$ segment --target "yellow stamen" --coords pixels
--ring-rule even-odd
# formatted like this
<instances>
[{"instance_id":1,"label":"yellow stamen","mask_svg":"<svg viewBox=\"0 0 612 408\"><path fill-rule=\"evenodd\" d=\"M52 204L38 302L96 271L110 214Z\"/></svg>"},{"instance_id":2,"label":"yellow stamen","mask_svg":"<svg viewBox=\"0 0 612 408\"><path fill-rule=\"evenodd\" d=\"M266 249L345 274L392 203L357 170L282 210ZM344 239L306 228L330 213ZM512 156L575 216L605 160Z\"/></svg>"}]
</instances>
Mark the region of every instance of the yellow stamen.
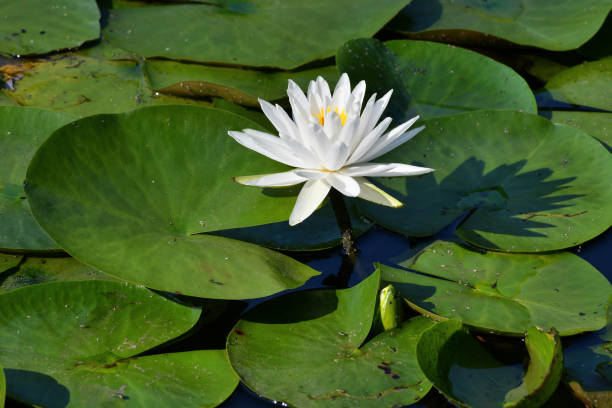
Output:
<instances>
[{"instance_id":1,"label":"yellow stamen","mask_svg":"<svg viewBox=\"0 0 612 408\"><path fill-rule=\"evenodd\" d=\"M331 111L331 107L329 105L326 110L326 111L322 108L320 109L320 113L317 114L313 114L318 120L321 125L323 126L325 122L325 113ZM340 116L342 127L345 123L348 116L344 108L341 112L338 112L338 107L337 107L333 110Z\"/></svg>"}]
</instances>

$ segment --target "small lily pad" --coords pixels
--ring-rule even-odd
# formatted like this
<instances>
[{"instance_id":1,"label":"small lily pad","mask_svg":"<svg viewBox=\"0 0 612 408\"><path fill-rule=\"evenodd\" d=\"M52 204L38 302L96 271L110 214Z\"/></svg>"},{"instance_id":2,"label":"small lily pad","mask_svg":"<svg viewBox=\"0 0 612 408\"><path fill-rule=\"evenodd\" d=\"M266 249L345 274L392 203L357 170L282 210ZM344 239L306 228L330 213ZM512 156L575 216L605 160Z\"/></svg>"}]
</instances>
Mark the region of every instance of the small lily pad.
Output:
<instances>
[{"instance_id":1,"label":"small lily pad","mask_svg":"<svg viewBox=\"0 0 612 408\"><path fill-rule=\"evenodd\" d=\"M0 107L0 249L43 251L56 251L61 250L38 225L32 217L23 186L27 167L36 150L48 137L56 129L72 121L71 117L64 114L38 109L18 107Z\"/></svg>"},{"instance_id":2,"label":"small lily pad","mask_svg":"<svg viewBox=\"0 0 612 408\"><path fill-rule=\"evenodd\" d=\"M443 39L449 41L457 36L459 30L477 31L486 35L493 35L519 44L559 51L575 49L591 38L602 25L612 6L608 0L586 0L578 2L560 2L553 0L442 0L437 1L421 0L412 0L387 27L393 30L404 33L444 33Z\"/></svg>"},{"instance_id":3,"label":"small lily pad","mask_svg":"<svg viewBox=\"0 0 612 408\"><path fill-rule=\"evenodd\" d=\"M408 236L428 236L436 233L461 216L468 215L455 231L461 238L480 247L511 252L527 252L550 251L578 245L604 232L612 223L612 186L603 175L612 173L612 163L609 152L595 139L572 127L552 123L544 118L524 113L503 111L479 111L432 119L420 123L427 127L413 139L376 160L382 162L399 162L434 168L435 172L420 177L377 179L372 181L405 204L401 209L390 209L374 205L362 200L358 201L360 211L380 225Z\"/></svg>"},{"instance_id":4,"label":"small lily pad","mask_svg":"<svg viewBox=\"0 0 612 408\"><path fill-rule=\"evenodd\" d=\"M556 108L559 102L612 111L612 98L610 98L610 89L612 89L612 56L600 60L589 62L569 68L552 77L546 84L543 90L536 92L539 107L547 107Z\"/></svg>"},{"instance_id":5,"label":"small lily pad","mask_svg":"<svg viewBox=\"0 0 612 408\"><path fill-rule=\"evenodd\" d=\"M379 273L375 272L355 287L343 290L317 290L292 293L263 303L246 314L237 324L229 335L227 345L229 357L233 367L247 386L266 398L283 401L292 406L307 407L389 407L410 404L419 400L429 391L431 385L424 377L417 363L415 352L417 339L422 332L433 325L433 321L420 316L405 322L398 328L381 333L364 343L372 324L379 283Z\"/></svg>"},{"instance_id":6,"label":"small lily pad","mask_svg":"<svg viewBox=\"0 0 612 408\"><path fill-rule=\"evenodd\" d=\"M19 266L14 272L0 280L0 293L29 285L53 281L72 281L95 280L116 280L116 279L82 263L70 257L56 257L52 258L28 257ZM0 255L0 262L6 257L11 255ZM2 266L0 266L0 273L2 270Z\"/></svg>"},{"instance_id":7,"label":"small lily pad","mask_svg":"<svg viewBox=\"0 0 612 408\"><path fill-rule=\"evenodd\" d=\"M265 296L301 285L318 272L284 255L249 243L207 234L212 231L253 226L287 219L295 201L296 189L275 189L271 191L246 187L232 181L232 176L248 174L249 169L256 168L265 173L284 171L287 167L240 146L226 132L231 129L260 128L257 124L227 111L186 106L148 107L123 114L88 117L55 134L41 147L31 163L27 178L27 192L36 219L68 253L83 262L120 279L144 284L151 288L206 298L241 299Z\"/></svg>"},{"instance_id":8,"label":"small lily pad","mask_svg":"<svg viewBox=\"0 0 612 408\"><path fill-rule=\"evenodd\" d=\"M109 10L108 24L102 32L111 43L147 58L155 57L211 63L292 69L313 61L331 57L342 44L352 38L373 36L406 4L403 0L384 0L374 3L367 0L346 0L306 2L299 0L283 0L282 5L266 0L248 0L248 13L229 9L226 1L212 1L201 4L160 5ZM325 30L313 29L324 26ZM203 26L207 34L203 36Z\"/></svg>"},{"instance_id":9,"label":"small lily pad","mask_svg":"<svg viewBox=\"0 0 612 408\"><path fill-rule=\"evenodd\" d=\"M353 81L364 79L367 84L369 93L377 92L381 96L391 89L395 91L386 112L398 122L402 122L418 114L424 119L480 109L512 109L536 113L535 99L525 80L510 68L478 53L453 46L424 41L398 40L381 43L374 39L359 39L349 41L337 52L336 61L341 72L347 72Z\"/></svg>"},{"instance_id":10,"label":"small lily pad","mask_svg":"<svg viewBox=\"0 0 612 408\"><path fill-rule=\"evenodd\" d=\"M381 265L384 280L392 283L410 305L420 312L438 319L461 319L465 324L480 330L520 336L531 325L546 328L554 327L563 336L601 329L606 323L606 308L608 299L612 294L612 287L605 277L588 263L577 256L567 252L540 256L479 252L452 242L437 241L401 265L421 273L416 273Z\"/></svg>"},{"instance_id":11,"label":"small lily pad","mask_svg":"<svg viewBox=\"0 0 612 408\"><path fill-rule=\"evenodd\" d=\"M201 310L177 304L144 288L117 282L95 281L78 282L56 282L34 285L1 294L0 303L3 312L0 318L0 361L5 368L8 394L15 399L35 405L50 407L117 406L153 406L159 404L165 406L212 407L218 405L233 391L237 382L223 350L209 350L170 354L137 356L184 333L197 322Z\"/></svg>"},{"instance_id":12,"label":"small lily pad","mask_svg":"<svg viewBox=\"0 0 612 408\"><path fill-rule=\"evenodd\" d=\"M146 60L144 68L152 88L160 92L173 95L191 97L200 97L210 96L221 97L238 104L259 107L258 98L268 101L275 101L286 98L288 80L291 79L303 88L307 88L309 82L318 76L322 76L333 86L339 77L338 69L334 66L290 72L284 71L275 71L271 72L222 67L162 60Z\"/></svg>"},{"instance_id":13,"label":"small lily pad","mask_svg":"<svg viewBox=\"0 0 612 408\"><path fill-rule=\"evenodd\" d=\"M547 332L532 326L526 332L525 343L530 360L528 370L524 373L521 365L505 365L498 361L482 347L480 343L455 319L439 323L422 333L417 346L418 362L427 376L441 392L455 404L462 407L477 408L491 408L495 407L512 408L536 408L542 406L554 392L561 378L563 363L560 340L555 331Z\"/></svg>"},{"instance_id":14,"label":"small lily pad","mask_svg":"<svg viewBox=\"0 0 612 408\"><path fill-rule=\"evenodd\" d=\"M30 0L26 2L18 0L5 0L0 3L0 14L1 18L0 31L0 53L8 53L17 55L32 54L42 54L60 49L75 48L87 41L98 39L100 32L100 12L95 0L66 0L58 3L45 0Z\"/></svg>"}]
</instances>

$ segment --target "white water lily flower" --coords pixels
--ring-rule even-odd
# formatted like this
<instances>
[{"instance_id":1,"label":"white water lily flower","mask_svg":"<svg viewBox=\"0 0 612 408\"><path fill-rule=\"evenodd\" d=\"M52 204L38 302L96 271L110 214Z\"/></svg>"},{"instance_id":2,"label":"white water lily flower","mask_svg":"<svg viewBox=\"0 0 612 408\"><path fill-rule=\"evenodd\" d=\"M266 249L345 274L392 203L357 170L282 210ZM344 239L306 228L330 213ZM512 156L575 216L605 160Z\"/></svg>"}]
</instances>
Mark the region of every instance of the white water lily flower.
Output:
<instances>
[{"instance_id":1,"label":"white water lily flower","mask_svg":"<svg viewBox=\"0 0 612 408\"><path fill-rule=\"evenodd\" d=\"M377 124L391 97L392 89L377 101L374 93L361 111L366 86L363 80L351 91L348 75L343 73L332 95L327 83L321 76L310 82L307 98L295 82L289 80L287 93L293 113L293 121L282 107L259 100L264 113L279 132L279 137L258 130L228 131L229 135L244 146L277 161L296 168L287 172L239 177L234 178L238 182L246 185L264 187L284 187L306 182L299 194L289 220L290 225L298 224L312 214L324 200L332 187L347 196L361 198L390 207L399 207L403 204L368 181L365 177L386 177L422 175L433 171L433 169L398 163L374 163L370 161L405 143L422 130L424 126L407 131L419 117L417 116L385 133L392 120L388 117Z\"/></svg>"}]
</instances>

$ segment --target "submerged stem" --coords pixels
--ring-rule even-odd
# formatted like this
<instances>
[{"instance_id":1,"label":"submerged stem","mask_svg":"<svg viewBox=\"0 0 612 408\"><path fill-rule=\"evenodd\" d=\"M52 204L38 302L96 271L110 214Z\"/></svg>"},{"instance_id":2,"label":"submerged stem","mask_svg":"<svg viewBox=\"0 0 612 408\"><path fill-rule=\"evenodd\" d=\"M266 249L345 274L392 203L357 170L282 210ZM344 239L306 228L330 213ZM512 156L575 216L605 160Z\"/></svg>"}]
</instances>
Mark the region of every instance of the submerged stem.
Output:
<instances>
[{"instance_id":1,"label":"submerged stem","mask_svg":"<svg viewBox=\"0 0 612 408\"><path fill-rule=\"evenodd\" d=\"M338 287L348 287L349 279L354 267L357 251L351 225L350 217L342 194L336 190L332 188L329 195L333 210L340 230L342 245L344 251L342 263L338 276Z\"/></svg>"}]
</instances>

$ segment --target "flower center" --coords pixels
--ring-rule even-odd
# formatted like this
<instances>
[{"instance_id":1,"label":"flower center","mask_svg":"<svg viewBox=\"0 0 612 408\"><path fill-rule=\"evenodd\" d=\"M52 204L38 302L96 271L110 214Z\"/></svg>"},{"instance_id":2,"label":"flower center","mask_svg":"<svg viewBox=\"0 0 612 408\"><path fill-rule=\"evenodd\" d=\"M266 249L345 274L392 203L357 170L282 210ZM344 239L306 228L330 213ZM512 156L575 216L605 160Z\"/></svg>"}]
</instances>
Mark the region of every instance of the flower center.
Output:
<instances>
[{"instance_id":1,"label":"flower center","mask_svg":"<svg viewBox=\"0 0 612 408\"><path fill-rule=\"evenodd\" d=\"M318 120L321 125L323 126L325 122L325 113L327 113L331 111L331 106L328 106L326 110L322 108L320 109L320 113L316 114L313 114ZM333 110L340 116L342 127L345 123L348 116L344 108L341 112L338 111L338 107L337 107Z\"/></svg>"}]
</instances>

